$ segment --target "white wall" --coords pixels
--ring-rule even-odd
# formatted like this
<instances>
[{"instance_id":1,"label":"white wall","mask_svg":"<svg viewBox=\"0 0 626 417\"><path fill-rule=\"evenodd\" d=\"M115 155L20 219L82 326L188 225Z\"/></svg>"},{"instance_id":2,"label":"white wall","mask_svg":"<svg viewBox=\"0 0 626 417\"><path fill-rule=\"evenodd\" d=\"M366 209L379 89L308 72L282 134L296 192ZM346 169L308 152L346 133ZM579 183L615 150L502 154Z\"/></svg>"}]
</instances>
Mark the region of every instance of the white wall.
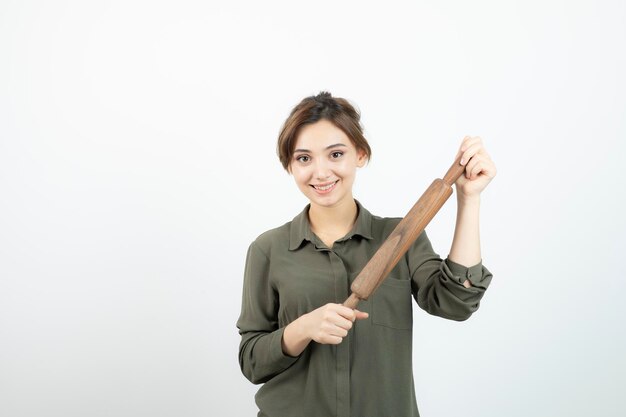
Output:
<instances>
[{"instance_id":1,"label":"white wall","mask_svg":"<svg viewBox=\"0 0 626 417\"><path fill-rule=\"evenodd\" d=\"M367 2L55 1L18 1L0 2L0 380L0 413L3 417L164 416L253 416L255 387L242 376L237 365L237 328L245 251L256 235L291 219L307 203L275 157L275 136L291 108L302 98L325 89L356 102L373 149L373 162L359 173L355 194L375 215L403 216L434 178L444 175L464 134L481 135L500 172L484 193L481 221L483 260L495 277L479 311L468 322L456 323L415 312L415 375L418 403L423 416L619 416L624 410L620 400L626 381L624 237L626 232L623 159L626 148L626 7L623 1L489 1ZM452 236L455 206L453 198L427 229L438 252L446 256Z\"/></svg>"}]
</instances>

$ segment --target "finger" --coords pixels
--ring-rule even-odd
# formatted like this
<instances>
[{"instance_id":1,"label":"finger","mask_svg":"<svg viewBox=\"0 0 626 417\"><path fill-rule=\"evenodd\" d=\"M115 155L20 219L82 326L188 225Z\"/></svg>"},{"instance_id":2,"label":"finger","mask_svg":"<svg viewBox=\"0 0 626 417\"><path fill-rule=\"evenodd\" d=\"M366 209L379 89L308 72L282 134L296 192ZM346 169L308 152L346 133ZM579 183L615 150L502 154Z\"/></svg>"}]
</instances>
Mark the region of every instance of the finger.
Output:
<instances>
[{"instance_id":1,"label":"finger","mask_svg":"<svg viewBox=\"0 0 626 417\"><path fill-rule=\"evenodd\" d=\"M455 157L455 159L459 158L462 154L464 149L465 143L466 145L467 140L472 139L468 136L465 136L462 140L457 151L457 153Z\"/></svg>"},{"instance_id":2,"label":"finger","mask_svg":"<svg viewBox=\"0 0 626 417\"><path fill-rule=\"evenodd\" d=\"M477 143L481 143L483 139L479 136L466 136L463 140L463 145L461 145L462 147L467 148Z\"/></svg>"},{"instance_id":3,"label":"finger","mask_svg":"<svg viewBox=\"0 0 626 417\"><path fill-rule=\"evenodd\" d=\"M353 319L347 319L341 316L337 315L330 321L334 326L335 326L348 330L352 327L353 323Z\"/></svg>"},{"instance_id":4,"label":"finger","mask_svg":"<svg viewBox=\"0 0 626 417\"><path fill-rule=\"evenodd\" d=\"M455 159L459 157L461 155L468 149L472 146L474 145L482 142L481 138L477 136L478 137L465 136L460 145L456 156ZM465 158L463 159L464 163L470 158Z\"/></svg>"},{"instance_id":5,"label":"finger","mask_svg":"<svg viewBox=\"0 0 626 417\"><path fill-rule=\"evenodd\" d=\"M347 336L348 332L346 329L336 326L331 330L330 334L333 336L341 337L342 338Z\"/></svg>"},{"instance_id":6,"label":"finger","mask_svg":"<svg viewBox=\"0 0 626 417\"><path fill-rule=\"evenodd\" d=\"M346 337L348 334L348 330L341 328L337 328L337 332L336 335L340 337Z\"/></svg>"},{"instance_id":7,"label":"finger","mask_svg":"<svg viewBox=\"0 0 626 417\"><path fill-rule=\"evenodd\" d=\"M334 336L341 337L345 337L348 333L348 329L343 328L334 324L330 322L327 322L322 324L320 328L320 332L324 335Z\"/></svg>"},{"instance_id":8,"label":"finger","mask_svg":"<svg viewBox=\"0 0 626 417\"><path fill-rule=\"evenodd\" d=\"M466 165L465 174L466 178L471 179L472 176L475 172L476 166L480 164L482 161L482 159L480 155L475 155L477 156L472 157Z\"/></svg>"},{"instance_id":9,"label":"finger","mask_svg":"<svg viewBox=\"0 0 626 417\"><path fill-rule=\"evenodd\" d=\"M473 138L470 136L468 135L464 137L461 142L460 147L461 150L464 150L464 148L468 147L471 142Z\"/></svg>"},{"instance_id":10,"label":"finger","mask_svg":"<svg viewBox=\"0 0 626 417\"><path fill-rule=\"evenodd\" d=\"M463 152L474 144L482 142L482 140L479 136L473 137L469 136L465 136L460 146L460 150Z\"/></svg>"},{"instance_id":11,"label":"finger","mask_svg":"<svg viewBox=\"0 0 626 417\"><path fill-rule=\"evenodd\" d=\"M480 176L489 178L491 180L495 175L495 165L489 160L482 159L472 171L472 175L471 179L474 179Z\"/></svg>"},{"instance_id":12,"label":"finger","mask_svg":"<svg viewBox=\"0 0 626 417\"><path fill-rule=\"evenodd\" d=\"M495 166L491 160L487 159L481 158L480 163L480 169L477 173L476 171L476 176L481 175L487 176L488 178L492 178L496 175L496 170Z\"/></svg>"},{"instance_id":13,"label":"finger","mask_svg":"<svg viewBox=\"0 0 626 417\"><path fill-rule=\"evenodd\" d=\"M335 344L333 345L340 344L343 340L343 338L338 336L328 335L326 335L321 338L320 343L325 344Z\"/></svg>"},{"instance_id":14,"label":"finger","mask_svg":"<svg viewBox=\"0 0 626 417\"><path fill-rule=\"evenodd\" d=\"M339 316L343 317L350 318L350 316L354 314L352 309L341 304L333 303L329 303L325 306L326 310L327 317Z\"/></svg>"},{"instance_id":15,"label":"finger","mask_svg":"<svg viewBox=\"0 0 626 417\"><path fill-rule=\"evenodd\" d=\"M480 161L476 163L469 173L469 179L472 180L476 179L481 173L483 169L483 163Z\"/></svg>"},{"instance_id":16,"label":"finger","mask_svg":"<svg viewBox=\"0 0 626 417\"><path fill-rule=\"evenodd\" d=\"M481 142L478 142L473 144L467 148L463 152L462 160L461 165L467 164L470 159L474 156L480 153L482 149L484 149Z\"/></svg>"},{"instance_id":17,"label":"finger","mask_svg":"<svg viewBox=\"0 0 626 417\"><path fill-rule=\"evenodd\" d=\"M489 160L488 165L485 171L488 176L489 174L490 178L494 178L495 177L497 173L497 169L493 161Z\"/></svg>"},{"instance_id":18,"label":"finger","mask_svg":"<svg viewBox=\"0 0 626 417\"><path fill-rule=\"evenodd\" d=\"M355 315L355 310L352 309L348 307L346 307L342 305L338 305L338 307L336 311L339 315L349 320L354 321Z\"/></svg>"}]
</instances>

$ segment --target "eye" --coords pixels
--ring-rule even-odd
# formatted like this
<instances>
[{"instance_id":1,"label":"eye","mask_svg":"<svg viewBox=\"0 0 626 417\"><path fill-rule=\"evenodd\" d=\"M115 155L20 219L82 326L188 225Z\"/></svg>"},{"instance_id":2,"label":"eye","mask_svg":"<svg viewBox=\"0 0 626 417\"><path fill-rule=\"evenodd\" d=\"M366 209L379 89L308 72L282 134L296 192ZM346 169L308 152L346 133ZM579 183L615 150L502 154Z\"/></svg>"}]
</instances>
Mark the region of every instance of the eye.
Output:
<instances>
[{"instance_id":1,"label":"eye","mask_svg":"<svg viewBox=\"0 0 626 417\"><path fill-rule=\"evenodd\" d=\"M344 153L340 151L336 151L331 153L332 158L336 159L341 157L343 154Z\"/></svg>"},{"instance_id":2,"label":"eye","mask_svg":"<svg viewBox=\"0 0 626 417\"><path fill-rule=\"evenodd\" d=\"M311 158L307 155L301 155L296 158L297 161L304 163L308 162L310 159Z\"/></svg>"}]
</instances>

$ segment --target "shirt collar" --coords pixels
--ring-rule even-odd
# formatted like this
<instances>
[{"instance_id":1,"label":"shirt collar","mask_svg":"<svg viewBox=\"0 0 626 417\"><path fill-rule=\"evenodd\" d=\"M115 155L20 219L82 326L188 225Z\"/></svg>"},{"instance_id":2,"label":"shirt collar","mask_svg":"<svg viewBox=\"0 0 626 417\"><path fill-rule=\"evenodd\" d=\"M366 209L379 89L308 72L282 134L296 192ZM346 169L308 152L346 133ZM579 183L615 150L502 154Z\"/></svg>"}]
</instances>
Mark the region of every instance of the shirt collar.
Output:
<instances>
[{"instance_id":1,"label":"shirt collar","mask_svg":"<svg viewBox=\"0 0 626 417\"><path fill-rule=\"evenodd\" d=\"M313 242L314 235L311 229L308 214L310 203L291 221L289 250L293 251L301 247L303 241ZM358 213L356 221L352 229L341 241L357 235L367 239L372 239L371 226L372 217L371 213L367 210L356 200Z\"/></svg>"}]
</instances>

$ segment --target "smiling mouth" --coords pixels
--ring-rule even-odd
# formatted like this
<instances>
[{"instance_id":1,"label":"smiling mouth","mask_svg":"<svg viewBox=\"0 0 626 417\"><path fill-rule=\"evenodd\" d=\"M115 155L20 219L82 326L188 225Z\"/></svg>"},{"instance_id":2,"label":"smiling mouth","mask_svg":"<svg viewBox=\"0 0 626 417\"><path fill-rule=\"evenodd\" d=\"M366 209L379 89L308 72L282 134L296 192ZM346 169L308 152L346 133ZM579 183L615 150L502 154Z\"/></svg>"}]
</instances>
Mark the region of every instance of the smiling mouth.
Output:
<instances>
[{"instance_id":1,"label":"smiling mouth","mask_svg":"<svg viewBox=\"0 0 626 417\"><path fill-rule=\"evenodd\" d=\"M323 192L328 191L334 187L335 185L339 180L337 180L335 181L330 183L317 185L310 185L314 188L319 191Z\"/></svg>"}]
</instances>

